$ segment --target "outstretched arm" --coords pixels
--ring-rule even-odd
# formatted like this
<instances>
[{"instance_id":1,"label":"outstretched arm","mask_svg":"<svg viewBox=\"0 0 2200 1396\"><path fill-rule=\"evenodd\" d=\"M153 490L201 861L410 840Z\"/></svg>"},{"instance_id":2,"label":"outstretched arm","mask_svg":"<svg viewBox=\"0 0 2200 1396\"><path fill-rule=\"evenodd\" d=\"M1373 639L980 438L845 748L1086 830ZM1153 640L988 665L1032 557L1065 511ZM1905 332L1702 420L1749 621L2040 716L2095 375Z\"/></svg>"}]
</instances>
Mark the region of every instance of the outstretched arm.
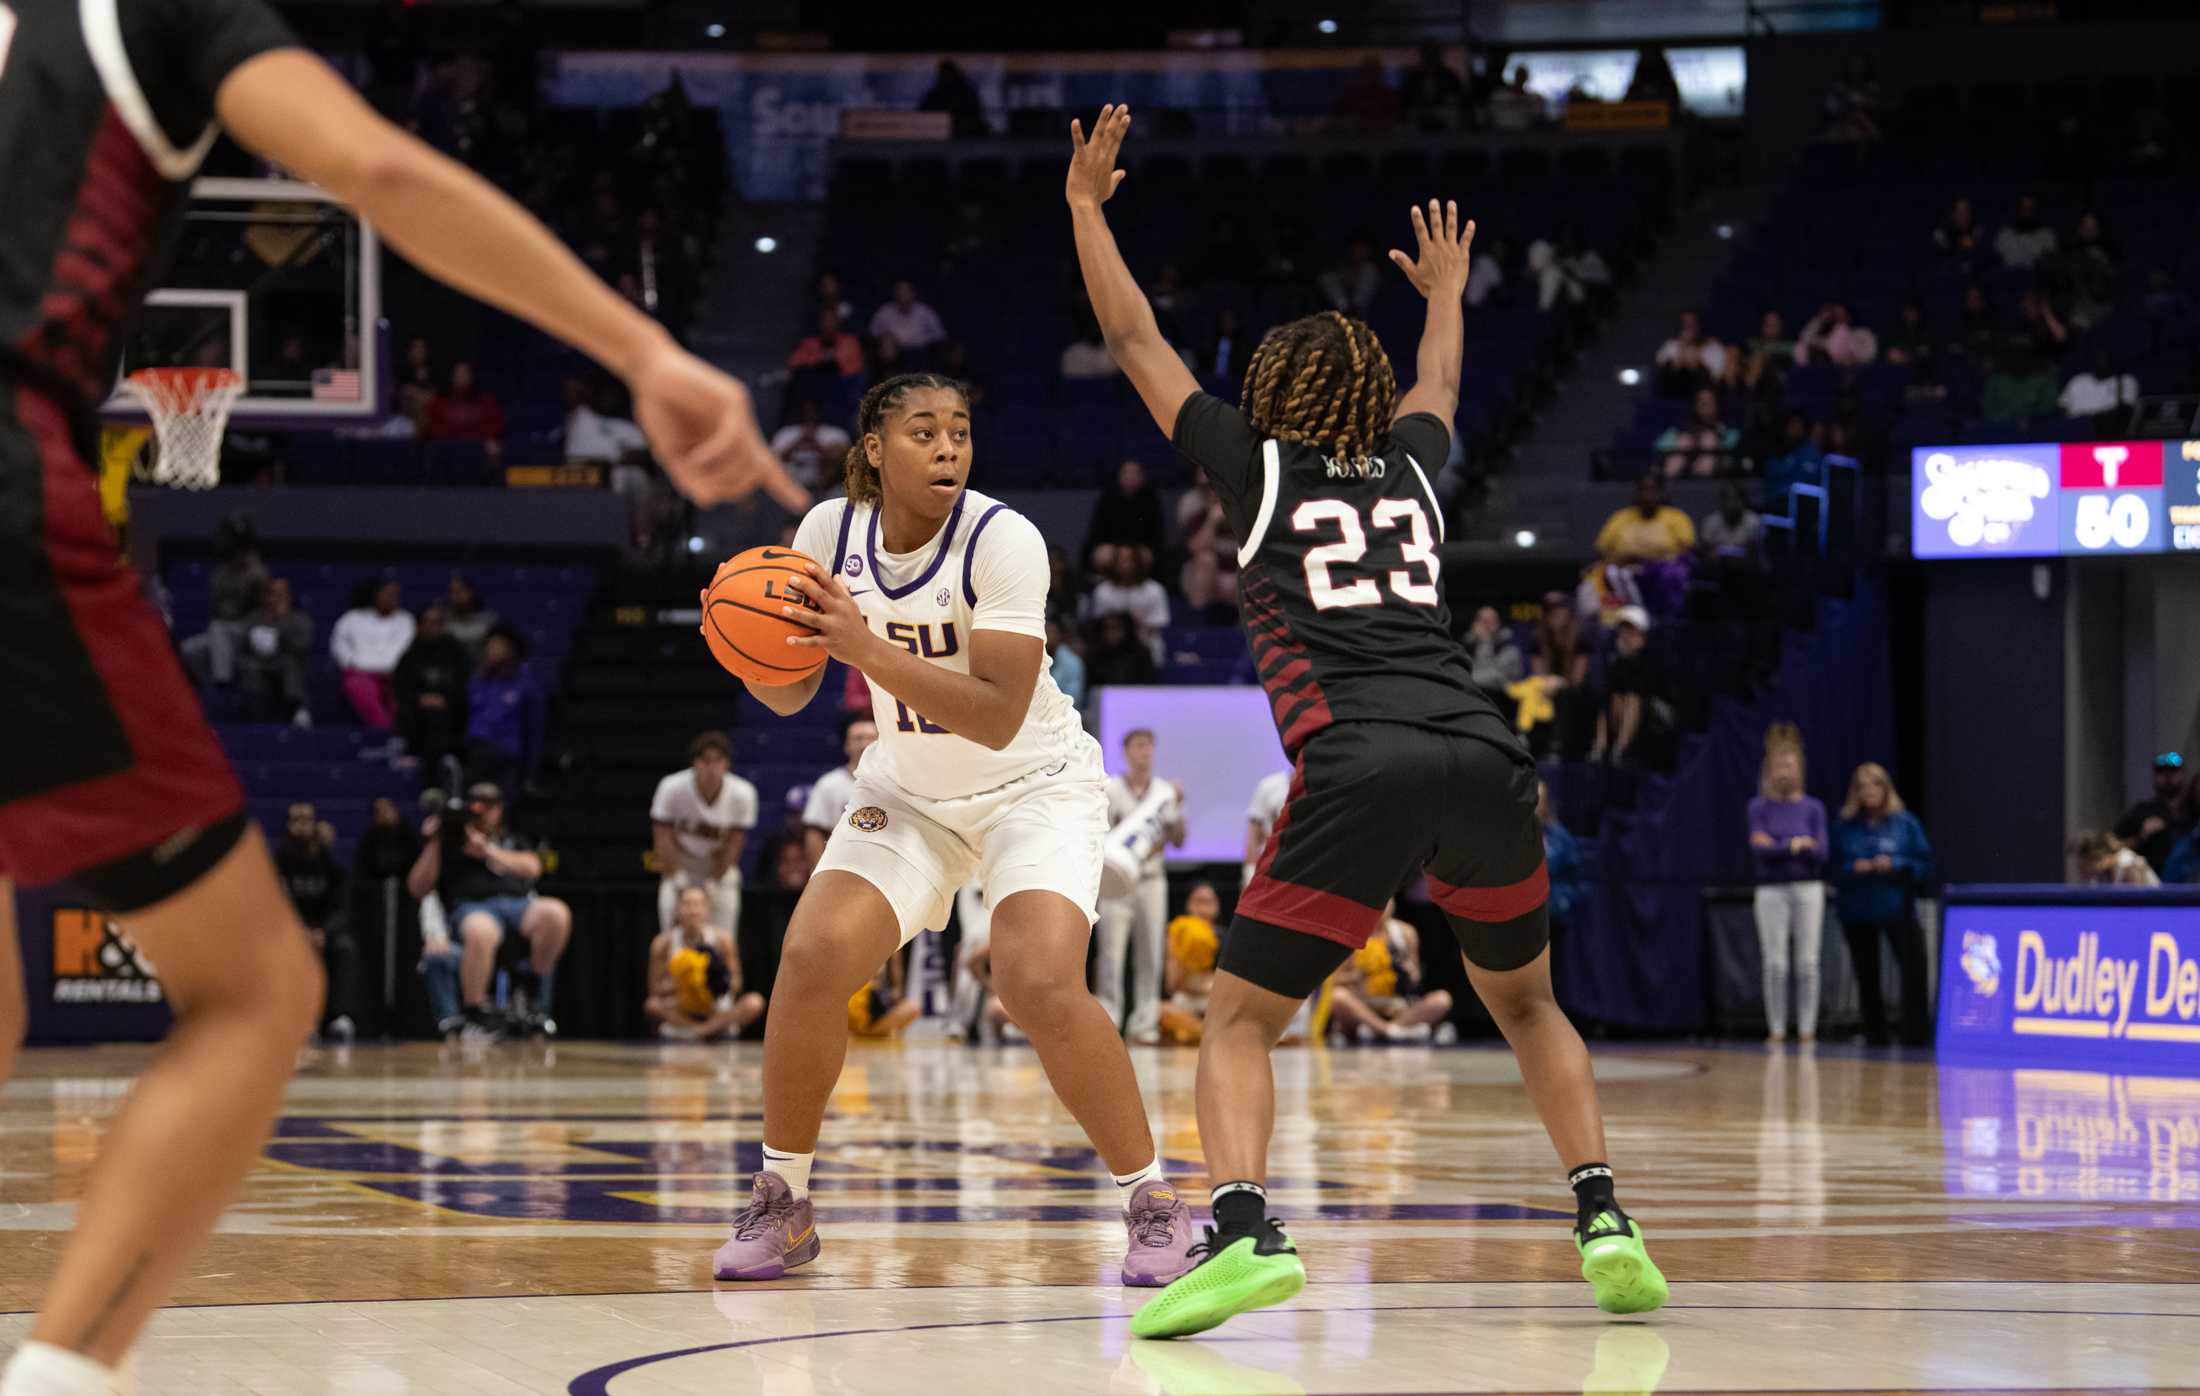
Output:
<instances>
[{"instance_id":1,"label":"outstretched arm","mask_svg":"<svg viewBox=\"0 0 2200 1396\"><path fill-rule=\"evenodd\" d=\"M537 220L478 176L382 119L325 63L303 50L284 47L248 60L228 75L215 94L219 121L247 148L286 167L350 203L400 251L435 278L519 316L576 347L627 381L635 397L636 416L670 478L693 500L705 504L740 498L761 487L791 510L809 501L762 440L745 386L678 348L666 331L603 284Z\"/></svg>"},{"instance_id":2,"label":"outstretched arm","mask_svg":"<svg viewBox=\"0 0 2200 1396\"><path fill-rule=\"evenodd\" d=\"M1183 403L1199 389L1197 381L1161 333L1151 306L1125 264L1101 208L1126 175L1114 165L1131 120L1126 106L1104 106L1087 141L1080 122L1073 120L1071 130L1073 154L1066 185L1078 257L1087 293L1111 355L1130 380L1164 434L1173 435Z\"/></svg>"},{"instance_id":3,"label":"outstretched arm","mask_svg":"<svg viewBox=\"0 0 2200 1396\"><path fill-rule=\"evenodd\" d=\"M1409 210L1418 244L1416 257L1393 248L1388 255L1427 300L1426 322L1417 353L1415 385L1397 404L1397 418L1419 413L1430 413L1449 426L1456 415L1463 368L1463 315L1461 307L1469 266L1469 251L1477 225L1470 219L1461 228L1456 203L1430 200L1425 215L1418 205Z\"/></svg>"}]
</instances>

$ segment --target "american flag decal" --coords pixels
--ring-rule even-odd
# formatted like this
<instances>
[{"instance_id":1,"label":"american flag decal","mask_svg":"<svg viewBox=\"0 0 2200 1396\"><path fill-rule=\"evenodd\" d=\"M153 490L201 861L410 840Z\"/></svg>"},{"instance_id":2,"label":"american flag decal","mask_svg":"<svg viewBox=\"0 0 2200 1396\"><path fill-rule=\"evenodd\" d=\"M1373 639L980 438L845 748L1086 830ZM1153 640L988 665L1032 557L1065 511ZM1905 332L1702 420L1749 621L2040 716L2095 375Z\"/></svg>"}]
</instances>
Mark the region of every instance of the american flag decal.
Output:
<instances>
[{"instance_id":1,"label":"american flag decal","mask_svg":"<svg viewBox=\"0 0 2200 1396\"><path fill-rule=\"evenodd\" d=\"M313 371L311 396L313 401L357 401L361 395L361 375L356 369L322 368Z\"/></svg>"}]
</instances>

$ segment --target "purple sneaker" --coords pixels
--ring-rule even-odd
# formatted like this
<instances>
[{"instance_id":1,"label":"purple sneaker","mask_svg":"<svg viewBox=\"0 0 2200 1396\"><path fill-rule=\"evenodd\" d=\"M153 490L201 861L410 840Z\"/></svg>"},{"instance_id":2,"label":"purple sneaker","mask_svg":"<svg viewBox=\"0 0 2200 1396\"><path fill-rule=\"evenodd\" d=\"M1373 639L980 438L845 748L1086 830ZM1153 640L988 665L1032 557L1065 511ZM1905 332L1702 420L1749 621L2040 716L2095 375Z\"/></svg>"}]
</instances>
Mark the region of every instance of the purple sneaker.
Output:
<instances>
[{"instance_id":1,"label":"purple sneaker","mask_svg":"<svg viewBox=\"0 0 2200 1396\"><path fill-rule=\"evenodd\" d=\"M715 1253L713 1271L717 1280L760 1281L780 1279L787 1270L814 1260L821 1250L810 1199L795 1199L785 1179L768 1171L755 1174L751 1204L734 1218L732 1237Z\"/></svg>"},{"instance_id":2,"label":"purple sneaker","mask_svg":"<svg viewBox=\"0 0 2200 1396\"><path fill-rule=\"evenodd\" d=\"M1159 1179L1146 1181L1134 1191L1125 1219L1129 1244L1121 1271L1122 1284L1134 1287L1165 1287L1195 1267L1188 1253L1194 1242L1193 1214L1168 1182Z\"/></svg>"}]
</instances>

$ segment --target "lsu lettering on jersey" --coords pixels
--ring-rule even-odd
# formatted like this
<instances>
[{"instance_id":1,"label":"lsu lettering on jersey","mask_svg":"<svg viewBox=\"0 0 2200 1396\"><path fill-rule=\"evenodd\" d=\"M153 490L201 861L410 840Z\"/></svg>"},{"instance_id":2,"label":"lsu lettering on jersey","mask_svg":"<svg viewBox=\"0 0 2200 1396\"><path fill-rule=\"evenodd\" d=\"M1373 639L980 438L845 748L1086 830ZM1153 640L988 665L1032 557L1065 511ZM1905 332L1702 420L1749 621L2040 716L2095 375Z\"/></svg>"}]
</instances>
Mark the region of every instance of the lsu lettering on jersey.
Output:
<instances>
[{"instance_id":1,"label":"lsu lettering on jersey","mask_svg":"<svg viewBox=\"0 0 2200 1396\"><path fill-rule=\"evenodd\" d=\"M813 507L797 532L794 547L835 571L875 632L921 658L968 674L971 637L976 630L1004 631L1043 639L1050 572L1045 542L1034 524L996 500L966 488L939 533L913 552L898 555L883 550L877 506L835 498ZM1071 762L1097 761L1097 746L1084 730L1075 708L1042 664L1024 723L1014 740L998 752L945 730L873 682L873 705L880 738L863 760L861 778L885 780L921 800L965 798Z\"/></svg>"}]
</instances>

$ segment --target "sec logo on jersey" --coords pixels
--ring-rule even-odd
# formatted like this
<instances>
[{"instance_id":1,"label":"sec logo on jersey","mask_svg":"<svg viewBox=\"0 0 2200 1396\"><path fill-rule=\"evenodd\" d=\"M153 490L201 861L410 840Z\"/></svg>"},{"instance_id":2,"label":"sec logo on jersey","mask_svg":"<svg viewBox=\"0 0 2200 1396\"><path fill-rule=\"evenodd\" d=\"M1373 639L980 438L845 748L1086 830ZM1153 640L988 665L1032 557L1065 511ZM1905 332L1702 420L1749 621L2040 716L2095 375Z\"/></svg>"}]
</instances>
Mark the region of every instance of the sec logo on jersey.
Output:
<instances>
[{"instance_id":1,"label":"sec logo on jersey","mask_svg":"<svg viewBox=\"0 0 2200 1396\"><path fill-rule=\"evenodd\" d=\"M875 806L865 806L852 811L849 817L850 825L859 831L867 833L877 832L885 828L888 822L888 816L884 810Z\"/></svg>"}]
</instances>

